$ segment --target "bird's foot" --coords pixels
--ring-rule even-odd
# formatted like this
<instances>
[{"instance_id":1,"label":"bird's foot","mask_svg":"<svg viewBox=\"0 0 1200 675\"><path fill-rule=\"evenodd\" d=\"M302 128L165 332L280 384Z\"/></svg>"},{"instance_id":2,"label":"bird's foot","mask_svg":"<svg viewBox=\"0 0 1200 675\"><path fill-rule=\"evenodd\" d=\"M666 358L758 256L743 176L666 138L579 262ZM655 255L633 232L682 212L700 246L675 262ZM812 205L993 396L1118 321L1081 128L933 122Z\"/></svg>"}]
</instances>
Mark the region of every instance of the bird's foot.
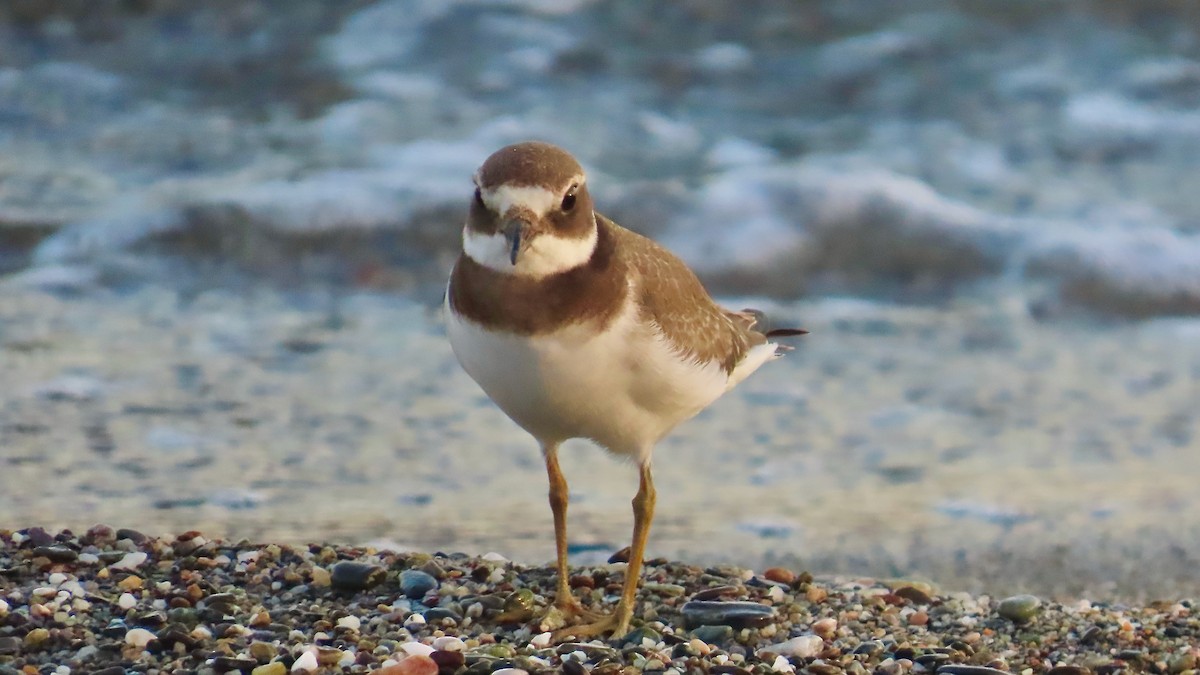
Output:
<instances>
[{"instance_id":1,"label":"bird's foot","mask_svg":"<svg viewBox=\"0 0 1200 675\"><path fill-rule=\"evenodd\" d=\"M557 600L541 618L538 623L538 627L544 631L555 631L571 624L596 622L602 618L603 614L584 608L575 597Z\"/></svg>"},{"instance_id":2,"label":"bird's foot","mask_svg":"<svg viewBox=\"0 0 1200 675\"><path fill-rule=\"evenodd\" d=\"M593 621L577 625L569 626L553 631L552 638L556 643L572 638L576 640L584 640L611 634L615 636L623 635L629 631L630 616L626 614L623 618L619 607L614 613L602 616Z\"/></svg>"}]
</instances>

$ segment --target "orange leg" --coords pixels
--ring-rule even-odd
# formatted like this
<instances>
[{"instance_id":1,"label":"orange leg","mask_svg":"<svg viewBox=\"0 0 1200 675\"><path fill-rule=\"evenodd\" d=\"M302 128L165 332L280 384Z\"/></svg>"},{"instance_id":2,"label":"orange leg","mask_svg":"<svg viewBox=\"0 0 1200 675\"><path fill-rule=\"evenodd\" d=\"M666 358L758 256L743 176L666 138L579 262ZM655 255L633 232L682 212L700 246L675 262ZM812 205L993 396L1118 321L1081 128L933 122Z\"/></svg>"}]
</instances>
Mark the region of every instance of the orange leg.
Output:
<instances>
[{"instance_id":1,"label":"orange leg","mask_svg":"<svg viewBox=\"0 0 1200 675\"><path fill-rule=\"evenodd\" d=\"M583 608L573 595L569 585L567 523L567 512L569 501L569 491L565 477L562 473L557 457L558 443L542 445L549 482L549 500L553 515L555 532L557 577L555 606L570 616L583 617L587 620L594 620L597 615Z\"/></svg>"},{"instance_id":2,"label":"orange leg","mask_svg":"<svg viewBox=\"0 0 1200 675\"><path fill-rule=\"evenodd\" d=\"M630 557L620 599L613 613L592 623L561 629L555 632L555 638L560 639L570 636L585 638L608 633L619 636L628 632L636 600L643 558L656 503L656 495L649 462L640 465L640 483L639 490L633 500L634 526Z\"/></svg>"}]
</instances>

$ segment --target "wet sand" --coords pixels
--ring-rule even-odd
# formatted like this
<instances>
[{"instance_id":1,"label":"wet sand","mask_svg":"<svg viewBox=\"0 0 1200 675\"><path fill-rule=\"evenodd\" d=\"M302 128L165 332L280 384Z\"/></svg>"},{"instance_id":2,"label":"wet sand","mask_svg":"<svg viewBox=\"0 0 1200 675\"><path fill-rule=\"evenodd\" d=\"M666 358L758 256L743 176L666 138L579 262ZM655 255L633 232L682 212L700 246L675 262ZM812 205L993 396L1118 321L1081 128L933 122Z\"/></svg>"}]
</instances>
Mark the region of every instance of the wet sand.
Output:
<instances>
[{"instance_id":1,"label":"wet sand","mask_svg":"<svg viewBox=\"0 0 1200 675\"><path fill-rule=\"evenodd\" d=\"M755 568L778 561L814 572L926 577L950 589L1136 599L1187 594L1196 582L1198 504L1195 402L1200 399L1200 321L1167 319L1128 324L1032 319L1021 299L996 296L926 308L837 299L766 307L776 318L812 330L789 356L769 365L662 443L654 456L659 502L649 553L694 562L727 561ZM8 284L0 297L0 527L67 527L80 531L98 522L158 534L197 529L233 540L388 544L403 549L502 553L515 560L541 563L552 557L552 530L541 462L533 442L499 413L454 362L435 308L376 293L211 290L190 294L150 287L119 293L93 289L68 297ZM562 453L572 492L570 531L578 563L602 559L628 542L634 470L581 441Z\"/></svg>"}]
</instances>

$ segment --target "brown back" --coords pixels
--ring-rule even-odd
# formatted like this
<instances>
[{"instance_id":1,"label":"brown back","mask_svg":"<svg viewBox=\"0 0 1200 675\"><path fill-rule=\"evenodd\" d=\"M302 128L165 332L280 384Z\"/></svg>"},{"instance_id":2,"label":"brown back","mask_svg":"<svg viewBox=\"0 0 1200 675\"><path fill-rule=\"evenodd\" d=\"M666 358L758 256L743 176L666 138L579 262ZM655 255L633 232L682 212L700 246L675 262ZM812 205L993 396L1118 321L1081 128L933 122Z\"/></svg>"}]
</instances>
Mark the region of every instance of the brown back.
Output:
<instances>
[{"instance_id":1,"label":"brown back","mask_svg":"<svg viewBox=\"0 0 1200 675\"><path fill-rule=\"evenodd\" d=\"M643 316L656 322L667 339L677 351L699 362L717 361L727 373L732 371L752 347L765 343L767 337L753 329L753 319L741 314L727 311L716 304L695 275L679 258L650 239L621 227L597 214L597 220L604 228L612 231L620 255L637 277L638 301Z\"/></svg>"}]
</instances>

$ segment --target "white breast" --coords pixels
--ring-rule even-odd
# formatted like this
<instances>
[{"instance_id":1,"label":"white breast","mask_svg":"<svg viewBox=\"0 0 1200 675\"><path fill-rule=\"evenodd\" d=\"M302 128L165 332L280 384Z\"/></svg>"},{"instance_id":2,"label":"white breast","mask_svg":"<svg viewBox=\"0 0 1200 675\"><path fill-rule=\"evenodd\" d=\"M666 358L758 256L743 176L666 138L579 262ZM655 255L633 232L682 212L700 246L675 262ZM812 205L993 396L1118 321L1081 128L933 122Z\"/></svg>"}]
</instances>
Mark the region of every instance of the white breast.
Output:
<instances>
[{"instance_id":1,"label":"white breast","mask_svg":"<svg viewBox=\"0 0 1200 675\"><path fill-rule=\"evenodd\" d=\"M602 333L593 325L579 324L551 334L529 337L488 330L446 309L448 333L453 350L464 369L509 417L541 441L550 442L579 437L591 439L613 452L644 460L656 442L676 425L694 415L726 391L730 379L717 362L702 364L684 359L670 347L654 325L638 321L636 306L630 303Z\"/></svg>"}]
</instances>

